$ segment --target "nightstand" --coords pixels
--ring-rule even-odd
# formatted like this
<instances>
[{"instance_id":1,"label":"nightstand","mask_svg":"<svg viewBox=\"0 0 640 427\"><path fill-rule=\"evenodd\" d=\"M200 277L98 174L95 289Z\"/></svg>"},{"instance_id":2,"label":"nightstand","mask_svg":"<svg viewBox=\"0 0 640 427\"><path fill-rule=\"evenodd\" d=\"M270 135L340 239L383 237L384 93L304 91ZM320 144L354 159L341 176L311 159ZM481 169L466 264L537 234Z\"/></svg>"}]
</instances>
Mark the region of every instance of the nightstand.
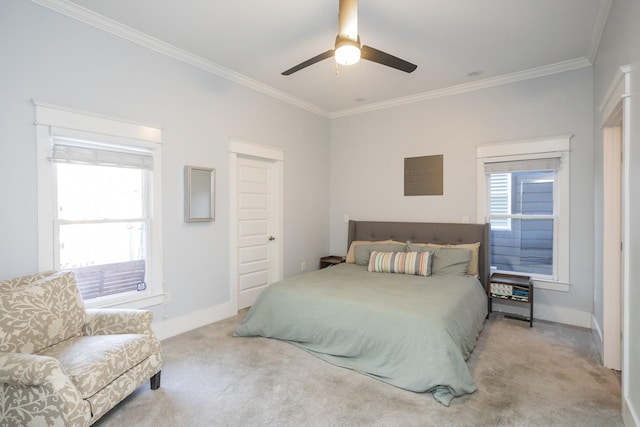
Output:
<instances>
[{"instance_id":1,"label":"nightstand","mask_svg":"<svg viewBox=\"0 0 640 427\"><path fill-rule=\"evenodd\" d=\"M505 300L514 301L520 303L529 304L530 309L530 313L528 318L522 316L510 314L506 314L505 317L528 321L532 328L533 316L534 286L532 281L529 276L507 274L501 273L494 273L490 276L488 289L489 305L489 312L492 313L492 300Z\"/></svg>"},{"instance_id":2,"label":"nightstand","mask_svg":"<svg viewBox=\"0 0 640 427\"><path fill-rule=\"evenodd\" d=\"M342 263L344 263L346 259L344 256L339 256L329 255L331 256L327 256L320 258L320 269L325 268L334 265Z\"/></svg>"}]
</instances>

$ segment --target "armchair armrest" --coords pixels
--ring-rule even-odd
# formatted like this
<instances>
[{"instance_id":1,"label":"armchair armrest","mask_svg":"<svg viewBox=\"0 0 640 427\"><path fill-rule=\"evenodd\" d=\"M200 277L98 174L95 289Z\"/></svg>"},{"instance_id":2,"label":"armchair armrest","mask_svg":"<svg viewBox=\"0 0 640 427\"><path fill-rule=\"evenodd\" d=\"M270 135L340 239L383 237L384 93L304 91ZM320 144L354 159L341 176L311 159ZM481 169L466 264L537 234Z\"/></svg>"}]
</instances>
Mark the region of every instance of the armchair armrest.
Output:
<instances>
[{"instance_id":1,"label":"armchair armrest","mask_svg":"<svg viewBox=\"0 0 640 427\"><path fill-rule=\"evenodd\" d=\"M153 313L147 310L129 309L86 309L87 320L84 326L84 334L89 336L96 335L129 334L142 334L153 335L151 325L153 318Z\"/></svg>"},{"instance_id":2,"label":"armchair armrest","mask_svg":"<svg viewBox=\"0 0 640 427\"><path fill-rule=\"evenodd\" d=\"M37 386L45 384L49 382L55 385L63 382L67 377L58 361L52 357L23 353L8 353L2 352L0 355L0 383L12 384L20 386Z\"/></svg>"},{"instance_id":3,"label":"armchair armrest","mask_svg":"<svg viewBox=\"0 0 640 427\"><path fill-rule=\"evenodd\" d=\"M51 425L83 426L88 424L91 415L78 389L71 381L57 360L50 357L31 354L0 352L0 401L3 405L2 412L9 425L29 425L32 421L36 424Z\"/></svg>"}]
</instances>

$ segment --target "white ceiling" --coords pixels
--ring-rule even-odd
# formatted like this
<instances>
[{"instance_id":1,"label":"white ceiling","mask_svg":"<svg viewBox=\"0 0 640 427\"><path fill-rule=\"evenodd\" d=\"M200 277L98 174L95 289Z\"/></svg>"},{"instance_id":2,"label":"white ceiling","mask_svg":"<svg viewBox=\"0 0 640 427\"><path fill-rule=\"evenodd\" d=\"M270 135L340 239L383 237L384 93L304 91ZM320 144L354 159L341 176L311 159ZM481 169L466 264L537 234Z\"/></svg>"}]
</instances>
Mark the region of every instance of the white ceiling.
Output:
<instances>
[{"instance_id":1,"label":"white ceiling","mask_svg":"<svg viewBox=\"0 0 640 427\"><path fill-rule=\"evenodd\" d=\"M482 87L588 66L592 61L612 0L359 0L359 33L363 43L418 65L417 70L410 75L366 60L351 66L340 66L338 75L332 57L287 77L280 72L333 47L338 25L338 0L108 0L32 0L101 28L325 116L331 117Z\"/></svg>"}]
</instances>

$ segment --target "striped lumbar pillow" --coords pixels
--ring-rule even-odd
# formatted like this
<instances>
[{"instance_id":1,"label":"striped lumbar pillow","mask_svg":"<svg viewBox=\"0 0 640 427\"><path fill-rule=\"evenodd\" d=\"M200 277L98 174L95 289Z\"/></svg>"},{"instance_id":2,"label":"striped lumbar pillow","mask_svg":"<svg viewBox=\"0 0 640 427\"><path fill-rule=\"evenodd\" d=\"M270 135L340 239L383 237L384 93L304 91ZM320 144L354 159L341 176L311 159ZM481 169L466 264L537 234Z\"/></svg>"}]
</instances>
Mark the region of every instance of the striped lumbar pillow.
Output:
<instances>
[{"instance_id":1,"label":"striped lumbar pillow","mask_svg":"<svg viewBox=\"0 0 640 427\"><path fill-rule=\"evenodd\" d=\"M412 275L431 276L431 271L432 253L428 251L420 252L386 252L372 251L370 255L370 260L368 266L368 272L399 273Z\"/></svg>"}]
</instances>

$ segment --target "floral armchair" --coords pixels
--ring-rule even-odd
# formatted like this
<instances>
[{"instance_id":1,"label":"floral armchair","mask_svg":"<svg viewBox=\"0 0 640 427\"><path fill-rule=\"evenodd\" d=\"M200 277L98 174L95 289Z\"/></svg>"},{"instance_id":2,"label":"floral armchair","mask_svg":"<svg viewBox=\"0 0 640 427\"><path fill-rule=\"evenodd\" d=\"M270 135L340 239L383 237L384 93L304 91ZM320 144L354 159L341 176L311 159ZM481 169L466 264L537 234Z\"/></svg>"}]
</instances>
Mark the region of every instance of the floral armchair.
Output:
<instances>
[{"instance_id":1,"label":"floral armchair","mask_svg":"<svg viewBox=\"0 0 640 427\"><path fill-rule=\"evenodd\" d=\"M76 284L75 274L68 272L47 272L0 282L0 425L69 426L87 426L93 424L109 410L150 378L151 389L159 388L162 363L161 345L151 330L152 313L144 310L116 309L85 309Z\"/></svg>"}]
</instances>

